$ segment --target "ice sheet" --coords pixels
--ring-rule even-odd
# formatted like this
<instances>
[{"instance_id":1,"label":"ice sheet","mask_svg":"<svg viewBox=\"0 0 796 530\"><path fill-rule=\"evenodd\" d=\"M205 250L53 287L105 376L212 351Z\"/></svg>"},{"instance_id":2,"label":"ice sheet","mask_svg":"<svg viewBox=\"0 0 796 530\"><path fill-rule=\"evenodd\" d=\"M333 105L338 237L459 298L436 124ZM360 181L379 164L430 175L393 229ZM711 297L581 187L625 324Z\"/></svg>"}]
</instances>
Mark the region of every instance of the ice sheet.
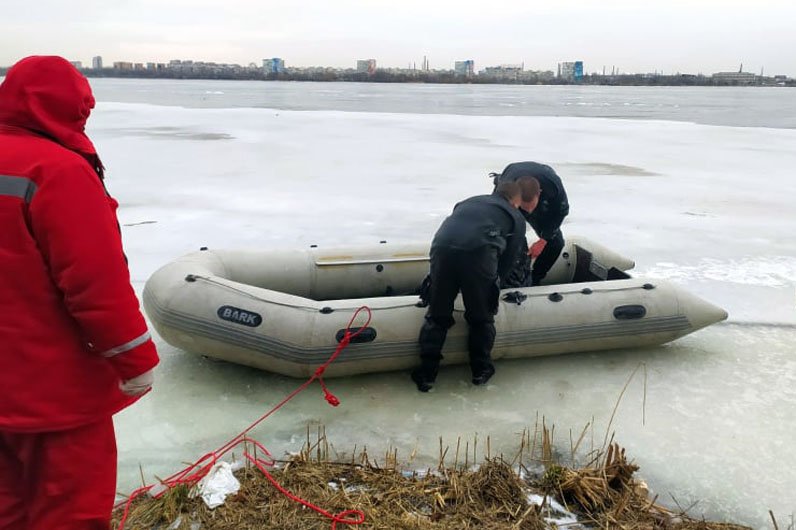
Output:
<instances>
[{"instance_id":1,"label":"ice sheet","mask_svg":"<svg viewBox=\"0 0 796 530\"><path fill-rule=\"evenodd\" d=\"M254 433L275 454L299 448L308 425L323 425L338 452L350 452L354 445L385 449L389 443L407 457L417 446L420 460L436 461L439 435L455 447L456 439L491 436L492 451L514 454L523 428L532 428L538 413L556 424L561 452L569 448L568 429L576 433L593 418L595 445L601 445L616 400L629 375L642 363L646 366L646 393L641 374L630 384L613 423L618 439L641 466L641 473L661 501L686 506L701 500L691 513L767 527L769 508L783 520L796 510L796 302L796 216L792 203L796 193L796 130L741 128L660 121L633 121L590 118L435 115L253 109L204 109L100 102L88 129L108 167L108 187L121 203L119 213L132 276L139 293L149 275L165 262L201 247L301 247L429 239L457 200L492 189L486 175L512 161L535 159L559 169L573 206L563 232L588 236L636 260L637 274L670 279L730 311L730 322L708 328L667 346L640 351L602 352L498 363L497 374L485 389L470 386L466 367L444 369L432 394L418 394L405 373L379 374L332 381L331 388L343 404L329 408L317 387L306 391ZM162 360L154 393L118 416L121 491L137 485L139 461L147 474L165 475L227 440L301 382L180 352L158 340Z\"/></svg>"}]
</instances>

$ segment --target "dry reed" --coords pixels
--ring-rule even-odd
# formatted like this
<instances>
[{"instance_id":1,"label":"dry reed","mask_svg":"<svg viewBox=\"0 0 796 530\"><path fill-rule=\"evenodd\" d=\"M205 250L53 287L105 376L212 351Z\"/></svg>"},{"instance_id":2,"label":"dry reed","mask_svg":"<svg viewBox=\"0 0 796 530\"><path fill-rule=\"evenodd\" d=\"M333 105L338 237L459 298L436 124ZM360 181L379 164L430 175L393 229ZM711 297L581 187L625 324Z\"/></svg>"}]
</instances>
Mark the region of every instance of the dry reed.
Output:
<instances>
[{"instance_id":1,"label":"dry reed","mask_svg":"<svg viewBox=\"0 0 796 530\"><path fill-rule=\"evenodd\" d=\"M523 432L519 450L513 460L491 455L491 440L487 438L484 454L475 470L477 439L463 443L458 438L454 452L440 442L438 466L423 472L402 470L396 449L387 449L381 464L371 458L366 448L356 451L346 460L330 455L331 447L323 430L319 429L313 442L308 438L300 453L280 463L271 473L285 489L333 514L349 510L362 510L366 521L356 528L393 530L458 529L486 529L538 530L558 527L548 519L553 510L532 504L528 497L532 493L556 500L577 516L582 525L599 529L733 530L746 528L739 525L708 522L661 506L648 497L646 486L634 477L638 467L627 459L624 449L612 442L599 451L591 451L588 465L578 468L561 465L553 447L553 429L538 421L534 429ZM185 487L175 488L158 499L144 498L135 502L126 525L126 530L195 530L330 529L330 519L289 499L281 493L254 467L247 467L236 472L242 488L222 506L211 510ZM571 459L585 436L585 428L575 444L570 436ZM542 465L545 471L535 474L528 472L529 464ZM347 528L346 524L339 523L337 529ZM113 528L118 526L118 513Z\"/></svg>"}]
</instances>

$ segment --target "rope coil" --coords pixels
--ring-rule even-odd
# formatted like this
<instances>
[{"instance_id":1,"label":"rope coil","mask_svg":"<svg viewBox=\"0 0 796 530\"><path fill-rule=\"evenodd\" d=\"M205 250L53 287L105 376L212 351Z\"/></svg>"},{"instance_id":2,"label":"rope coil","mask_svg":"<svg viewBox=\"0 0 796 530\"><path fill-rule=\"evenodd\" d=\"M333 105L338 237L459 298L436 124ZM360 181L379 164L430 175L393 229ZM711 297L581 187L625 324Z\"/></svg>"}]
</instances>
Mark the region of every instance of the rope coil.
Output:
<instances>
[{"instance_id":1,"label":"rope coil","mask_svg":"<svg viewBox=\"0 0 796 530\"><path fill-rule=\"evenodd\" d=\"M346 510L337 514L333 514L289 492L281 486L266 468L275 466L270 453L260 442L248 437L248 433L310 385L313 381L318 380L327 402L336 408L341 401L329 391L322 377L325 370L350 343L352 339L368 327L372 318L371 309L367 306L361 306L356 310L347 324L345 334L338 344L334 352L324 364L317 368L311 377L276 405L219 448L204 455L191 465L163 480L157 485L143 486L133 491L124 503L124 510L117 530L124 529L133 501L143 494L148 492L155 498L159 498L174 487L181 485L192 487L197 485L224 455L240 444L251 444L269 458L268 460L250 454L248 450L244 450L244 457L257 467L275 488L290 499L312 509L331 520L331 530L336 530L337 524L358 525L365 521L365 513L359 510ZM365 324L352 333L351 329L354 322L363 310L368 314Z\"/></svg>"}]
</instances>

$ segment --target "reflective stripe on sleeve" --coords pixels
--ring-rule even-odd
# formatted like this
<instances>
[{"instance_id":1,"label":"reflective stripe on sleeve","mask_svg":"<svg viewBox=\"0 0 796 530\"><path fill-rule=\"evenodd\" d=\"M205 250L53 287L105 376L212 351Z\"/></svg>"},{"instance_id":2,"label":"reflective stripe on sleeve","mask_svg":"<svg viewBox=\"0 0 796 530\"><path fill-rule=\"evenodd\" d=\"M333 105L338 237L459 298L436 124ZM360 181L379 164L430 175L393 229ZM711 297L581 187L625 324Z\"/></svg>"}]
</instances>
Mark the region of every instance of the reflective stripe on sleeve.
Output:
<instances>
[{"instance_id":1,"label":"reflective stripe on sleeve","mask_svg":"<svg viewBox=\"0 0 796 530\"><path fill-rule=\"evenodd\" d=\"M126 352L133 349L150 340L150 334L148 331L140 336L126 343L116 347L109 349L101 354L105 357L112 357L119 354Z\"/></svg>"},{"instance_id":2,"label":"reflective stripe on sleeve","mask_svg":"<svg viewBox=\"0 0 796 530\"><path fill-rule=\"evenodd\" d=\"M0 175L0 196L8 196L20 198L27 204L32 200L37 188L36 184L30 179L24 177L20 177Z\"/></svg>"}]
</instances>

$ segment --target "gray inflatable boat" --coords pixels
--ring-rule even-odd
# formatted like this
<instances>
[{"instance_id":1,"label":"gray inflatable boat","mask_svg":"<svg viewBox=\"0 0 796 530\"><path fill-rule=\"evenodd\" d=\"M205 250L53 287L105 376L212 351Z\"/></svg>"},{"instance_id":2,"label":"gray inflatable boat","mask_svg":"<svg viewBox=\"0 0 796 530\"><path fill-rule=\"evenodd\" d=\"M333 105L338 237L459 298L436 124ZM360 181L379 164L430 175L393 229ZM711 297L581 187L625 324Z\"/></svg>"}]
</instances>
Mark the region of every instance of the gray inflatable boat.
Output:
<instances>
[{"instance_id":1,"label":"gray inflatable boat","mask_svg":"<svg viewBox=\"0 0 796 530\"><path fill-rule=\"evenodd\" d=\"M323 373L328 377L408 369L419 363L417 339L426 309L418 305L417 289L428 271L428 243L395 245L384 242L370 247L293 250L204 250L181 257L156 271L146 284L143 295L144 310L165 342L187 351L293 377L307 377L329 358L341 339L354 312L363 305L372 309L372 321ZM492 355L495 360L575 352L651 346L668 342L727 318L727 312L669 283L632 278L627 272L635 263L586 238L570 237L542 286L503 290L496 320L497 336ZM455 306L456 325L448 332L443 364L467 363L467 329L460 297ZM366 318L363 314L353 325L361 328Z\"/></svg>"}]
</instances>

